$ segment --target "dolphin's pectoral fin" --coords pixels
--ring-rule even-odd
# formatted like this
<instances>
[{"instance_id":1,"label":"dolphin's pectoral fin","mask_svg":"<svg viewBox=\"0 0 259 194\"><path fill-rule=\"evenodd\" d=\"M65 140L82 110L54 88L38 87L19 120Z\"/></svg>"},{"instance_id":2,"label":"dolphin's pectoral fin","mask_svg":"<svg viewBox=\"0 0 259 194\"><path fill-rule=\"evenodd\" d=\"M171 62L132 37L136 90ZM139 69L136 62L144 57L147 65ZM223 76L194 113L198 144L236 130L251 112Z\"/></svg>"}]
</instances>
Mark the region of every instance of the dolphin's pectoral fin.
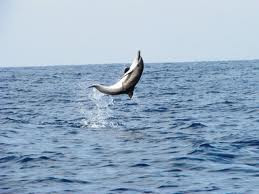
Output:
<instances>
[{"instance_id":1,"label":"dolphin's pectoral fin","mask_svg":"<svg viewBox=\"0 0 259 194\"><path fill-rule=\"evenodd\" d=\"M131 68L127 67L126 67L124 71L124 74Z\"/></svg>"},{"instance_id":2,"label":"dolphin's pectoral fin","mask_svg":"<svg viewBox=\"0 0 259 194\"><path fill-rule=\"evenodd\" d=\"M134 71L129 69L124 73L125 74L121 77L124 77L132 73ZM126 69L125 68L125 70L126 70Z\"/></svg>"}]
</instances>

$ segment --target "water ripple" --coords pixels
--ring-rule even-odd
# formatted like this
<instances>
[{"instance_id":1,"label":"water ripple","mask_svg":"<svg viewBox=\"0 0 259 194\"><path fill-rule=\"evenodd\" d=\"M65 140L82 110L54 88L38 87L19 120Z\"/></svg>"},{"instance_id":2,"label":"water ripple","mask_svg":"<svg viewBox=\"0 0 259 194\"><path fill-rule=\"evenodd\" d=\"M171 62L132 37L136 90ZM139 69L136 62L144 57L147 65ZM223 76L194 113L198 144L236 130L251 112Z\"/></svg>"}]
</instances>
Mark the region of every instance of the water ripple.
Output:
<instances>
[{"instance_id":1,"label":"water ripple","mask_svg":"<svg viewBox=\"0 0 259 194\"><path fill-rule=\"evenodd\" d=\"M133 98L130 100L127 95L113 96L104 95L93 89L87 87L95 83L111 84L121 77L125 68L124 64L39 67L31 68L0 68L0 193L258 193L259 169L259 121L258 117L259 65L258 61L230 61L218 62L146 64L142 78L135 89Z\"/></svg>"}]
</instances>

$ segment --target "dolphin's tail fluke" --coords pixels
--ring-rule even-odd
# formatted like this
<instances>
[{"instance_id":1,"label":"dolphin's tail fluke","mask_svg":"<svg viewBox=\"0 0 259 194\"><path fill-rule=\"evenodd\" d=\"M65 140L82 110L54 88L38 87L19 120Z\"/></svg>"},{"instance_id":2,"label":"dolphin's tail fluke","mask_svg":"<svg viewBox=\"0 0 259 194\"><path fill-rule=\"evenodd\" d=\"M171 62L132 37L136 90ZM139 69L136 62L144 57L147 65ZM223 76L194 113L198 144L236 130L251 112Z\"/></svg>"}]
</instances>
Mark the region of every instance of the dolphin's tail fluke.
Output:
<instances>
[{"instance_id":1,"label":"dolphin's tail fluke","mask_svg":"<svg viewBox=\"0 0 259 194\"><path fill-rule=\"evenodd\" d=\"M95 87L96 89L96 85L92 85L87 88L94 88Z\"/></svg>"}]
</instances>

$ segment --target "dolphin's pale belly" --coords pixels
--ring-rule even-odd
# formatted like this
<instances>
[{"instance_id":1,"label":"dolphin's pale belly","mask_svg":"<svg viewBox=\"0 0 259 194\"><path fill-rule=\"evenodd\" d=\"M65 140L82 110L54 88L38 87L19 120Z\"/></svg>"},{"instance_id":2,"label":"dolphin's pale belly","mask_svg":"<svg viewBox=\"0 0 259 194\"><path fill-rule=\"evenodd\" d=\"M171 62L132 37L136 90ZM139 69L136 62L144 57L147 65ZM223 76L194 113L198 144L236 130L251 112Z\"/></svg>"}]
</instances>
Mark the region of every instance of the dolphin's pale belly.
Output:
<instances>
[{"instance_id":1,"label":"dolphin's pale belly","mask_svg":"<svg viewBox=\"0 0 259 194\"><path fill-rule=\"evenodd\" d=\"M97 85L95 86L97 90L98 90L103 93L111 95L117 95L122 94L126 92L123 88L122 82L120 79L120 81L110 86L101 85Z\"/></svg>"}]
</instances>

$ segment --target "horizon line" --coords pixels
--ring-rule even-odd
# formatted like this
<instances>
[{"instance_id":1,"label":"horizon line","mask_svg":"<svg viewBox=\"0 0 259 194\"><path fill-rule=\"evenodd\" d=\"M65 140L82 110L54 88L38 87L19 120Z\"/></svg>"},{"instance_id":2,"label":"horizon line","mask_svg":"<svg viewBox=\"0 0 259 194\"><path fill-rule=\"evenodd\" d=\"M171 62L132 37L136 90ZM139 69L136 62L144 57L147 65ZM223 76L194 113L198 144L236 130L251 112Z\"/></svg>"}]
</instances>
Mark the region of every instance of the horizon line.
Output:
<instances>
[{"instance_id":1,"label":"horizon line","mask_svg":"<svg viewBox=\"0 0 259 194\"><path fill-rule=\"evenodd\" d=\"M131 63L119 62L115 62L111 63L91 63L73 64L41 64L35 65L37 64L31 65L11 66L4 66L0 65L0 68L17 68L34 67L47 67L64 66L75 66L92 65L114 65L125 64L129 64ZM259 58L254 58L256 59L231 59L213 60L196 60L198 61L193 60L187 61L189 60L184 61L166 62L145 62L145 64L166 64L183 63L197 63L214 62L230 62L247 61L259 61Z\"/></svg>"}]
</instances>

